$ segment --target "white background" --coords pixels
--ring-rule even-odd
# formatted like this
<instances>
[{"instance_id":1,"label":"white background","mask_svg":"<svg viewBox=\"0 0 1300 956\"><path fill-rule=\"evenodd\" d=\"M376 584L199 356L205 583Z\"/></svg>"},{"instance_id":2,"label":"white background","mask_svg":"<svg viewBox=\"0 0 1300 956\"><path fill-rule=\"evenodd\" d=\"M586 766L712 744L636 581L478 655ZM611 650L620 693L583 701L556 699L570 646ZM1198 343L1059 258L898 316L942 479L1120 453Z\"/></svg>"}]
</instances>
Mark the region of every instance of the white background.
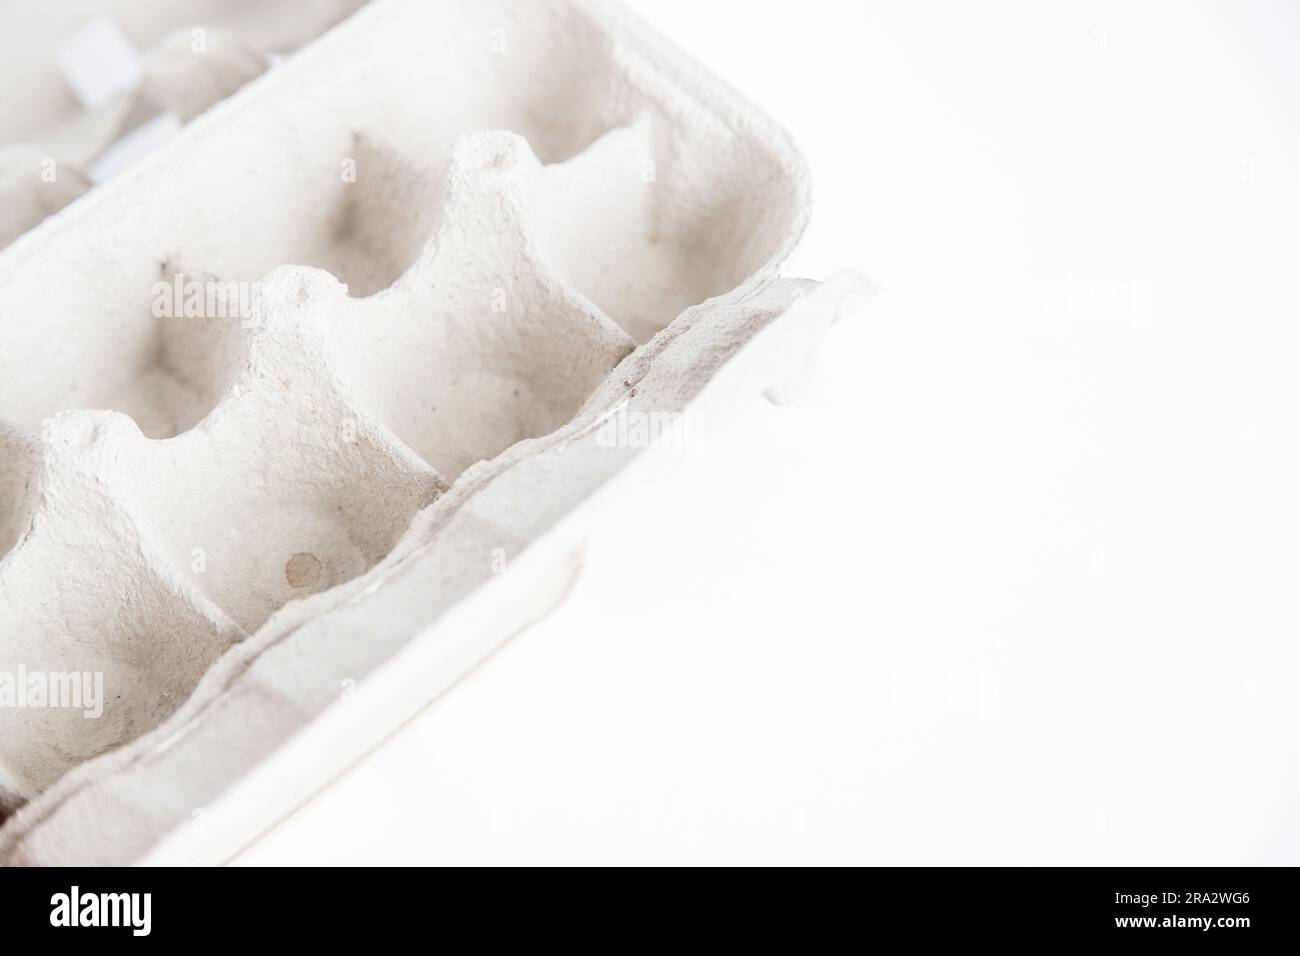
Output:
<instances>
[{"instance_id":1,"label":"white background","mask_svg":"<svg viewBox=\"0 0 1300 956\"><path fill-rule=\"evenodd\" d=\"M793 131L813 169L819 207L789 274L821 278L842 267L860 268L881 290L864 312L832 331L816 384L804 403L780 410L761 402L592 539L586 575L557 613L514 641L354 773L245 858L254 863L1020 863L1203 864L1300 862L1300 472L1296 433L1300 405L1300 4L1284 2L642 2L642 14Z\"/></svg>"}]
</instances>

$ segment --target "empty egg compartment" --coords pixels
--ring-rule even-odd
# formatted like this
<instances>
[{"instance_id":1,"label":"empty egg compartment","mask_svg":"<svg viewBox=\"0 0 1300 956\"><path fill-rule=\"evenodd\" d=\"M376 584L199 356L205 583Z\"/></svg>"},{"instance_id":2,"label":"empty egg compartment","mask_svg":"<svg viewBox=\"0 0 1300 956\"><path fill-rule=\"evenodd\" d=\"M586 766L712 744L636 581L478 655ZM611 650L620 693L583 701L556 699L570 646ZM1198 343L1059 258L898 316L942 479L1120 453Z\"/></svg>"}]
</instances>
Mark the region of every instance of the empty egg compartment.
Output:
<instances>
[{"instance_id":1,"label":"empty egg compartment","mask_svg":"<svg viewBox=\"0 0 1300 956\"><path fill-rule=\"evenodd\" d=\"M351 399L334 374L325 339L328 311L347 297L334 279L318 271L286 266L260 283L246 348L224 399L196 428L172 440L152 443L138 463L131 500L143 527L156 537L184 576L251 633L286 602L331 588L368 570L391 550L417 513L446 489L447 483L433 468L404 448Z\"/></svg>"},{"instance_id":2,"label":"empty egg compartment","mask_svg":"<svg viewBox=\"0 0 1300 956\"><path fill-rule=\"evenodd\" d=\"M130 740L153 727L180 705L212 662L245 634L227 614L183 581L149 539L128 504L136 454L151 444L124 415L88 411L62 413L46 423L40 441L39 458L19 525L26 530L0 562L0 677L10 698L0 708L0 791L28 799L58 779L69 767ZM28 701L29 689L57 686L80 693L91 679L100 695L94 702L47 697Z\"/></svg>"},{"instance_id":3,"label":"empty egg compartment","mask_svg":"<svg viewBox=\"0 0 1300 956\"><path fill-rule=\"evenodd\" d=\"M333 360L368 408L414 451L451 479L477 461L493 458L516 442L549 433L571 419L595 388L635 345L617 324L572 287L548 265L537 244L537 212L529 200L556 167L542 167L522 136L503 132L464 133L455 142L439 193L444 203L436 227L416 261L387 292L330 313Z\"/></svg>"}]
</instances>

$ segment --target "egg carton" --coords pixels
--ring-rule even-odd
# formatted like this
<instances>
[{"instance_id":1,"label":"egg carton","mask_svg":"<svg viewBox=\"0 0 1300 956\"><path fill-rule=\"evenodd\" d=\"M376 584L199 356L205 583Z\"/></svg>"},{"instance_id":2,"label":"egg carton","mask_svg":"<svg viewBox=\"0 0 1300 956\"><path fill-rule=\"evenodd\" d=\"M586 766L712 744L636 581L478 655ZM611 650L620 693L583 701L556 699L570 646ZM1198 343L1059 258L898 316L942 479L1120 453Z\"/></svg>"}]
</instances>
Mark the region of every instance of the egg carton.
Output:
<instances>
[{"instance_id":1,"label":"egg carton","mask_svg":"<svg viewBox=\"0 0 1300 956\"><path fill-rule=\"evenodd\" d=\"M866 282L849 272L820 283L779 277L809 217L809 182L801 156L778 126L616 4L596 2L378 0L201 118L138 167L72 205L0 253L0 671L55 706L0 700L0 863L19 864L207 863L227 861L337 777L510 637L556 605L578 572L584 539L604 509L653 491L654 476L758 393L786 402L803 388L825 328L864 299Z\"/></svg>"}]
</instances>

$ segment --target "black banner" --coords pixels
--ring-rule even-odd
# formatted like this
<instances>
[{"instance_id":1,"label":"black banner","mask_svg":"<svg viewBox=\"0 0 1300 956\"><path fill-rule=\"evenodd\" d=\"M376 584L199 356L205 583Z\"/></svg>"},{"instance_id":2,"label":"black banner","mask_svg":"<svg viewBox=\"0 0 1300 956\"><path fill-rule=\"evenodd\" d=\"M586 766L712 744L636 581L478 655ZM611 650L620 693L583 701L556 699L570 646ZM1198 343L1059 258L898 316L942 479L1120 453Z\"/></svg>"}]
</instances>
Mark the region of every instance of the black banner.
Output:
<instances>
[{"instance_id":1,"label":"black banner","mask_svg":"<svg viewBox=\"0 0 1300 956\"><path fill-rule=\"evenodd\" d=\"M1296 885L1292 869L884 869L819 875L816 886L801 892L807 874L782 875L791 886L749 889L753 874L726 876L727 888L697 889L691 876L674 875L671 885L642 889L646 877L615 881L603 895L476 894L473 903L445 890L445 875L414 870L0 870L0 915L10 952L20 953L24 943L49 942L76 933L81 943L201 942L206 945L281 939L299 946L375 942L376 934L436 928L447 933L468 926L546 926L580 939L598 929L606 941L612 925L624 925L639 941L647 934L679 938L687 924L806 942L848 931L862 940L899 938L917 941L1133 942L1139 945L1183 945L1202 941L1232 948L1261 942L1288 945L1296 938Z\"/></svg>"}]
</instances>

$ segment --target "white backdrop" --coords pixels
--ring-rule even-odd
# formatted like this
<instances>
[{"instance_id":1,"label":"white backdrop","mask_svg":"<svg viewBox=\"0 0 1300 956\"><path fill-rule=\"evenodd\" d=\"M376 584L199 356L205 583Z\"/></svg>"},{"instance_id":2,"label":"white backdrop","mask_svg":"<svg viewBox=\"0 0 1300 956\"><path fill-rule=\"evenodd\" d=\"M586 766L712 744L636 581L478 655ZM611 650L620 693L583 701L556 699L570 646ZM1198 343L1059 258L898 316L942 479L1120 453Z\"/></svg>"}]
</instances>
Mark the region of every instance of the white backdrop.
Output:
<instances>
[{"instance_id":1,"label":"white backdrop","mask_svg":"<svg viewBox=\"0 0 1300 956\"><path fill-rule=\"evenodd\" d=\"M832 331L816 385L803 404L780 410L761 402L592 540L587 571L565 606L506 648L344 781L245 858L250 863L1300 863L1300 694L1300 428L1300 4L1277 2L748 2L640 0L642 14L791 129L812 166L819 208L789 274L820 278L845 265L863 270L881 290L866 311Z\"/></svg>"}]
</instances>

